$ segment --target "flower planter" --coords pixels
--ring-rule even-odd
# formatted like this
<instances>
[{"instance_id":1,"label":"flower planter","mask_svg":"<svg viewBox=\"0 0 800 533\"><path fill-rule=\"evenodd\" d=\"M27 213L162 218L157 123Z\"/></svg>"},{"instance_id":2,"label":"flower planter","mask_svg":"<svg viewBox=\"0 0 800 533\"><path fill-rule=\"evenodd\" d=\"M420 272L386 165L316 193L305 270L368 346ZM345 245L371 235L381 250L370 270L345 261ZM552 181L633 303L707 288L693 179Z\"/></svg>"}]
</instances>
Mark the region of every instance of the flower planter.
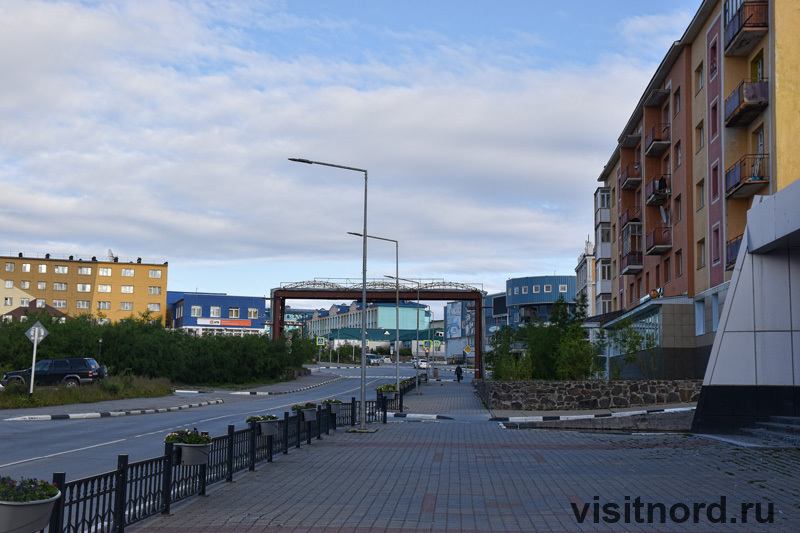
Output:
<instances>
[{"instance_id":1,"label":"flower planter","mask_svg":"<svg viewBox=\"0 0 800 533\"><path fill-rule=\"evenodd\" d=\"M383 392L382 394L384 398L386 398L387 401L395 400L396 398L397 393L395 392Z\"/></svg>"},{"instance_id":2,"label":"flower planter","mask_svg":"<svg viewBox=\"0 0 800 533\"><path fill-rule=\"evenodd\" d=\"M262 436L276 436L278 433L278 420L271 420L269 421L261 421L257 422Z\"/></svg>"},{"instance_id":3,"label":"flower planter","mask_svg":"<svg viewBox=\"0 0 800 533\"><path fill-rule=\"evenodd\" d=\"M340 403L331 403L329 404L331 413L339 415L338 414L340 413L341 405Z\"/></svg>"},{"instance_id":4,"label":"flower planter","mask_svg":"<svg viewBox=\"0 0 800 533\"><path fill-rule=\"evenodd\" d=\"M302 420L306 422L312 421L316 420L316 409L302 409L301 412Z\"/></svg>"},{"instance_id":5,"label":"flower planter","mask_svg":"<svg viewBox=\"0 0 800 533\"><path fill-rule=\"evenodd\" d=\"M209 463L208 462L208 458L210 451L210 444L193 444L175 443L174 446L180 450L180 460L182 466L195 466Z\"/></svg>"},{"instance_id":6,"label":"flower planter","mask_svg":"<svg viewBox=\"0 0 800 533\"><path fill-rule=\"evenodd\" d=\"M12 502L0 501L0 531L11 533L27 533L42 530L48 525L53 507L57 499L61 496L61 492L59 492L51 498L43 500L37 500L29 502Z\"/></svg>"}]
</instances>

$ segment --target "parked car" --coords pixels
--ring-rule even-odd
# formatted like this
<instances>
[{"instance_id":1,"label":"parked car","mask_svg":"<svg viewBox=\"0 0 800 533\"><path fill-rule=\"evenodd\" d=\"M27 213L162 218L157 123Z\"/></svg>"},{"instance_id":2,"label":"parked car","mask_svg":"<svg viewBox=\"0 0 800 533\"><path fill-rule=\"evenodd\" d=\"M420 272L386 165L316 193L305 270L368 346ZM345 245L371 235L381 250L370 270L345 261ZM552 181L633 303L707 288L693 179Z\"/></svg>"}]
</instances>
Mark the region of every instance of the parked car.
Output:
<instances>
[{"instance_id":1,"label":"parked car","mask_svg":"<svg viewBox=\"0 0 800 533\"><path fill-rule=\"evenodd\" d=\"M393 361L390 356L384 356L383 358L383 362L386 363L392 363Z\"/></svg>"},{"instance_id":2,"label":"parked car","mask_svg":"<svg viewBox=\"0 0 800 533\"><path fill-rule=\"evenodd\" d=\"M429 365L427 359L420 359L414 361L414 368L425 369L429 368Z\"/></svg>"},{"instance_id":3,"label":"parked car","mask_svg":"<svg viewBox=\"0 0 800 533\"><path fill-rule=\"evenodd\" d=\"M67 358L63 359L43 360L36 363L34 377L36 385L52 385L63 384L69 387L95 383L106 376L107 370L105 366L100 366L93 358ZM0 382L4 386L11 384L24 384L29 383L32 369L28 369L9 372L5 374Z\"/></svg>"},{"instance_id":4,"label":"parked car","mask_svg":"<svg viewBox=\"0 0 800 533\"><path fill-rule=\"evenodd\" d=\"M372 354L368 354L367 357L366 363L369 365L380 365L380 358L376 355Z\"/></svg>"}]
</instances>

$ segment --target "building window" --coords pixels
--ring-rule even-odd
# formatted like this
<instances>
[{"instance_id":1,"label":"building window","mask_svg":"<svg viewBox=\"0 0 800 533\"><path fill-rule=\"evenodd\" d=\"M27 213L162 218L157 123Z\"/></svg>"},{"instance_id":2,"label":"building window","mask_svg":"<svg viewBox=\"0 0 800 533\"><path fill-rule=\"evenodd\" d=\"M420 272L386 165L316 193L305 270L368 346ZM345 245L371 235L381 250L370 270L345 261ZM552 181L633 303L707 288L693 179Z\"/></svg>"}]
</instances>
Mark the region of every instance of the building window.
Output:
<instances>
[{"instance_id":1,"label":"building window","mask_svg":"<svg viewBox=\"0 0 800 533\"><path fill-rule=\"evenodd\" d=\"M214 318L218 318L221 317L221 308L218 306L211 306L210 309L210 317Z\"/></svg>"},{"instance_id":2,"label":"building window","mask_svg":"<svg viewBox=\"0 0 800 533\"><path fill-rule=\"evenodd\" d=\"M20 306L24 307L28 307L30 303L30 299L28 298L21 298L20 301Z\"/></svg>"},{"instance_id":3,"label":"building window","mask_svg":"<svg viewBox=\"0 0 800 533\"><path fill-rule=\"evenodd\" d=\"M103 276L107 277L112 275L112 269L109 267L100 267L99 266L98 271L99 276Z\"/></svg>"},{"instance_id":4,"label":"building window","mask_svg":"<svg viewBox=\"0 0 800 533\"><path fill-rule=\"evenodd\" d=\"M676 265L675 263L675 272L676 278L681 276L683 272L682 269L682 250L679 250L675 252Z\"/></svg>"},{"instance_id":5,"label":"building window","mask_svg":"<svg viewBox=\"0 0 800 533\"><path fill-rule=\"evenodd\" d=\"M31 263L23 263L22 266L22 272L30 272L31 265L29 264Z\"/></svg>"},{"instance_id":6,"label":"building window","mask_svg":"<svg viewBox=\"0 0 800 533\"><path fill-rule=\"evenodd\" d=\"M248 318L250 319L254 319L258 318L258 309L256 308L248 308Z\"/></svg>"},{"instance_id":7,"label":"building window","mask_svg":"<svg viewBox=\"0 0 800 533\"><path fill-rule=\"evenodd\" d=\"M716 102L711 106L710 115L710 136L712 140L717 137L718 131L718 127L719 115L717 103Z\"/></svg>"},{"instance_id":8,"label":"building window","mask_svg":"<svg viewBox=\"0 0 800 533\"><path fill-rule=\"evenodd\" d=\"M717 64L718 52L717 43L716 41L710 46L709 57L709 75L711 79L716 75L717 69Z\"/></svg>"},{"instance_id":9,"label":"building window","mask_svg":"<svg viewBox=\"0 0 800 533\"><path fill-rule=\"evenodd\" d=\"M148 289L148 294L151 295L160 295L161 293L161 286L149 286Z\"/></svg>"},{"instance_id":10,"label":"building window","mask_svg":"<svg viewBox=\"0 0 800 533\"><path fill-rule=\"evenodd\" d=\"M681 97L680 88L678 88L674 93L673 98L673 102L674 112L675 116L677 116L681 109Z\"/></svg>"},{"instance_id":11,"label":"building window","mask_svg":"<svg viewBox=\"0 0 800 533\"><path fill-rule=\"evenodd\" d=\"M134 269L127 268L123 268L120 274L124 277L134 277Z\"/></svg>"},{"instance_id":12,"label":"building window","mask_svg":"<svg viewBox=\"0 0 800 533\"><path fill-rule=\"evenodd\" d=\"M161 278L162 276L162 271L159 269L153 269L149 270L149 277L152 278Z\"/></svg>"},{"instance_id":13,"label":"building window","mask_svg":"<svg viewBox=\"0 0 800 533\"><path fill-rule=\"evenodd\" d=\"M92 268L87 266L81 266L83 267L78 267L78 275L91 275L92 273Z\"/></svg>"},{"instance_id":14,"label":"building window","mask_svg":"<svg viewBox=\"0 0 800 533\"><path fill-rule=\"evenodd\" d=\"M548 284L545 284L544 287L544 292L547 293L551 293L552 291L552 286Z\"/></svg>"},{"instance_id":15,"label":"building window","mask_svg":"<svg viewBox=\"0 0 800 533\"><path fill-rule=\"evenodd\" d=\"M14 284L13 280L6 280L5 283L5 288L8 289L12 289L14 288Z\"/></svg>"},{"instance_id":16,"label":"building window","mask_svg":"<svg viewBox=\"0 0 800 533\"><path fill-rule=\"evenodd\" d=\"M674 204L675 220L676 223L682 219L682 199L680 195L675 196Z\"/></svg>"},{"instance_id":17,"label":"building window","mask_svg":"<svg viewBox=\"0 0 800 533\"><path fill-rule=\"evenodd\" d=\"M605 281L611 280L611 264L606 260L600 262L600 273L599 280L607 280Z\"/></svg>"},{"instance_id":18,"label":"building window","mask_svg":"<svg viewBox=\"0 0 800 533\"><path fill-rule=\"evenodd\" d=\"M91 292L91 284L78 284L77 287L77 291L80 292Z\"/></svg>"},{"instance_id":19,"label":"building window","mask_svg":"<svg viewBox=\"0 0 800 533\"><path fill-rule=\"evenodd\" d=\"M670 282L671 280L671 259L667 257L664 261L664 280L665 284Z\"/></svg>"},{"instance_id":20,"label":"building window","mask_svg":"<svg viewBox=\"0 0 800 533\"><path fill-rule=\"evenodd\" d=\"M696 251L696 255L697 269L702 269L705 265L705 239L700 239L697 243Z\"/></svg>"},{"instance_id":21,"label":"building window","mask_svg":"<svg viewBox=\"0 0 800 533\"><path fill-rule=\"evenodd\" d=\"M695 334L699 336L705 334L705 305L704 301L694 301L695 315Z\"/></svg>"},{"instance_id":22,"label":"building window","mask_svg":"<svg viewBox=\"0 0 800 533\"><path fill-rule=\"evenodd\" d=\"M518 295L519 293L519 287L514 287L514 295Z\"/></svg>"},{"instance_id":23,"label":"building window","mask_svg":"<svg viewBox=\"0 0 800 533\"><path fill-rule=\"evenodd\" d=\"M41 273L46 273L47 271L47 265L45 264L39 264L38 267L38 272Z\"/></svg>"},{"instance_id":24,"label":"building window","mask_svg":"<svg viewBox=\"0 0 800 533\"><path fill-rule=\"evenodd\" d=\"M681 143L677 142L675 146L675 169L679 168L681 166L682 162L682 152Z\"/></svg>"},{"instance_id":25,"label":"building window","mask_svg":"<svg viewBox=\"0 0 800 533\"><path fill-rule=\"evenodd\" d=\"M153 312L160 312L160 303L148 303L147 310Z\"/></svg>"},{"instance_id":26,"label":"building window","mask_svg":"<svg viewBox=\"0 0 800 533\"><path fill-rule=\"evenodd\" d=\"M535 285L533 286L532 287L532 292L535 294L540 293L540 287L539 285Z\"/></svg>"},{"instance_id":27,"label":"building window","mask_svg":"<svg viewBox=\"0 0 800 533\"><path fill-rule=\"evenodd\" d=\"M699 92L704 86L704 72L703 65L701 62L695 71L695 80L696 92Z\"/></svg>"},{"instance_id":28,"label":"building window","mask_svg":"<svg viewBox=\"0 0 800 533\"><path fill-rule=\"evenodd\" d=\"M37 282L37 289L40 290L46 290L46 282L42 281L38 281L40 282Z\"/></svg>"},{"instance_id":29,"label":"building window","mask_svg":"<svg viewBox=\"0 0 800 533\"><path fill-rule=\"evenodd\" d=\"M68 272L68 266L64 265L55 265L54 270L55 274L67 274Z\"/></svg>"},{"instance_id":30,"label":"building window","mask_svg":"<svg viewBox=\"0 0 800 533\"><path fill-rule=\"evenodd\" d=\"M6 262L5 265L5 271L8 272L14 272L15 268L15 263L11 262Z\"/></svg>"},{"instance_id":31,"label":"building window","mask_svg":"<svg viewBox=\"0 0 800 533\"><path fill-rule=\"evenodd\" d=\"M133 309L133 303L131 302L121 302L120 310L125 311L132 311Z\"/></svg>"},{"instance_id":32,"label":"building window","mask_svg":"<svg viewBox=\"0 0 800 533\"><path fill-rule=\"evenodd\" d=\"M45 308L46 306L46 300L44 299L36 299L36 308Z\"/></svg>"},{"instance_id":33,"label":"building window","mask_svg":"<svg viewBox=\"0 0 800 533\"><path fill-rule=\"evenodd\" d=\"M720 229L718 225L713 228L712 233L712 251L712 264L715 264L719 262L721 256Z\"/></svg>"},{"instance_id":34,"label":"building window","mask_svg":"<svg viewBox=\"0 0 800 533\"><path fill-rule=\"evenodd\" d=\"M20 282L20 288L23 290L29 290L30 288L30 281L28 280L24 280Z\"/></svg>"},{"instance_id":35,"label":"building window","mask_svg":"<svg viewBox=\"0 0 800 533\"><path fill-rule=\"evenodd\" d=\"M719 179L719 168L716 164L712 167L711 174L711 197L712 201L717 200L719 196L720 192Z\"/></svg>"},{"instance_id":36,"label":"building window","mask_svg":"<svg viewBox=\"0 0 800 533\"><path fill-rule=\"evenodd\" d=\"M696 152L699 152L704 146L704 124L702 120L695 128L695 145L697 148Z\"/></svg>"},{"instance_id":37,"label":"building window","mask_svg":"<svg viewBox=\"0 0 800 533\"><path fill-rule=\"evenodd\" d=\"M98 301L97 304L97 309L100 310L110 310L111 306L111 305L110 301Z\"/></svg>"},{"instance_id":38,"label":"building window","mask_svg":"<svg viewBox=\"0 0 800 533\"><path fill-rule=\"evenodd\" d=\"M56 291L66 291L67 289L67 283L63 283L55 282L57 283L53 283L53 290Z\"/></svg>"},{"instance_id":39,"label":"building window","mask_svg":"<svg viewBox=\"0 0 800 533\"><path fill-rule=\"evenodd\" d=\"M239 318L240 312L240 311L239 307L230 307L229 310L229 318Z\"/></svg>"},{"instance_id":40,"label":"building window","mask_svg":"<svg viewBox=\"0 0 800 533\"><path fill-rule=\"evenodd\" d=\"M528 292L528 286L523 286L522 289L522 294L527 294Z\"/></svg>"},{"instance_id":41,"label":"building window","mask_svg":"<svg viewBox=\"0 0 800 533\"><path fill-rule=\"evenodd\" d=\"M566 284L559 284L559 293L566 293L568 289Z\"/></svg>"},{"instance_id":42,"label":"building window","mask_svg":"<svg viewBox=\"0 0 800 533\"><path fill-rule=\"evenodd\" d=\"M696 186L697 208L698 210L705 206L705 185L704 180L700 180Z\"/></svg>"},{"instance_id":43,"label":"building window","mask_svg":"<svg viewBox=\"0 0 800 533\"><path fill-rule=\"evenodd\" d=\"M4 305L7 306L13 306L13 297L4 297Z\"/></svg>"},{"instance_id":44,"label":"building window","mask_svg":"<svg viewBox=\"0 0 800 533\"><path fill-rule=\"evenodd\" d=\"M194 305L192 306L191 307L190 316L193 317L202 317L202 308L203 307Z\"/></svg>"},{"instance_id":45,"label":"building window","mask_svg":"<svg viewBox=\"0 0 800 533\"><path fill-rule=\"evenodd\" d=\"M67 307L67 305L66 300L53 300L52 303L53 307L59 309L63 309Z\"/></svg>"},{"instance_id":46,"label":"building window","mask_svg":"<svg viewBox=\"0 0 800 533\"><path fill-rule=\"evenodd\" d=\"M79 309L90 309L90 302L88 301L82 300L78 300L76 303L76 308Z\"/></svg>"},{"instance_id":47,"label":"building window","mask_svg":"<svg viewBox=\"0 0 800 533\"><path fill-rule=\"evenodd\" d=\"M133 294L134 292L134 286L128 285L122 285L121 288L121 293L126 294Z\"/></svg>"},{"instance_id":48,"label":"building window","mask_svg":"<svg viewBox=\"0 0 800 533\"><path fill-rule=\"evenodd\" d=\"M100 293L110 293L111 291L111 285L107 284L98 284L97 287L97 291Z\"/></svg>"}]
</instances>

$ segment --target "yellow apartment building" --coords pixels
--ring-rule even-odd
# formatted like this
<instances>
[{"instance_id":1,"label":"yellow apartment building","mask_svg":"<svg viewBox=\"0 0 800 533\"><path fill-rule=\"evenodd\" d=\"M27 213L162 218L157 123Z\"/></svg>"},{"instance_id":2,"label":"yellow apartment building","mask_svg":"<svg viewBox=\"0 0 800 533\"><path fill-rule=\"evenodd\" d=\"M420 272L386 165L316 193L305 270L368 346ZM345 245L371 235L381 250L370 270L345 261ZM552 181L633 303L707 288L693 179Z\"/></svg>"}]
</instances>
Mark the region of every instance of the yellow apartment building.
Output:
<instances>
[{"instance_id":1,"label":"yellow apartment building","mask_svg":"<svg viewBox=\"0 0 800 533\"><path fill-rule=\"evenodd\" d=\"M58 256L54 254L30 255L20 253L16 255L0 255L0 287L2 300L0 315L3 320L11 320L10 313L19 307L38 309L52 307L69 316L90 314L95 318L112 322L149 312L153 318L162 321L167 309L168 262L144 261L140 258L122 260L113 256L100 259L96 257Z\"/></svg>"}]
</instances>

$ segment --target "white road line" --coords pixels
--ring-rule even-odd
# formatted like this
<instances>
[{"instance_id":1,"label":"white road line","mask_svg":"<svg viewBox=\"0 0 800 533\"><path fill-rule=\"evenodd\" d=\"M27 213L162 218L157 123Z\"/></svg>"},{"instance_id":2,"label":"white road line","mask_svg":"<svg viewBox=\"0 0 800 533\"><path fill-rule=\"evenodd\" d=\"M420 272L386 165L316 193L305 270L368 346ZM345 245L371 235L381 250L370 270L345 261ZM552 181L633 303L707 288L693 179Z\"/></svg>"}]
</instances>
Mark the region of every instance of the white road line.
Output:
<instances>
[{"instance_id":1,"label":"white road line","mask_svg":"<svg viewBox=\"0 0 800 533\"><path fill-rule=\"evenodd\" d=\"M119 439L117 440L111 441L66 451L40 456L0 465L1 468L34 461L42 459L46 459L68 454L87 450L100 447L118 443L128 439Z\"/></svg>"}]
</instances>

